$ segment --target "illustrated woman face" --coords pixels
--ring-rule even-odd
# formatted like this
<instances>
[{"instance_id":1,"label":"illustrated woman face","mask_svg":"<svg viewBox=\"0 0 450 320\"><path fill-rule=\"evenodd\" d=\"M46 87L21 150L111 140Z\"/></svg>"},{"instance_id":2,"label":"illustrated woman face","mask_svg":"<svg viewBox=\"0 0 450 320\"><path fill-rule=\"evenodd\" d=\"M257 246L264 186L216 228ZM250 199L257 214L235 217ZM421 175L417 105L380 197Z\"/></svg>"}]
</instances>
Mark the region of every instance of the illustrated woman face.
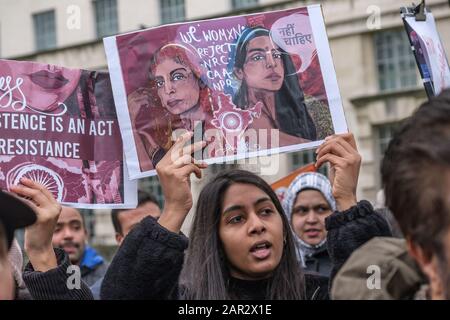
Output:
<instances>
[{"instance_id":1,"label":"illustrated woman face","mask_svg":"<svg viewBox=\"0 0 450 320\"><path fill-rule=\"evenodd\" d=\"M7 76L12 78L10 85L14 87L18 78L24 79L19 88L12 90L13 99L20 101L25 97L27 105L37 110L49 112L58 108L58 104L64 102L74 91L78 85L81 74L81 70L68 69L50 65L21 63L13 61L0 61L0 78L6 79ZM0 97L5 90L5 81L0 89Z\"/></svg>"},{"instance_id":2,"label":"illustrated woman face","mask_svg":"<svg viewBox=\"0 0 450 320\"><path fill-rule=\"evenodd\" d=\"M177 115L182 114L190 110L198 104L200 90L198 80L190 69L182 64L177 62L172 59L165 59L155 67L154 76L158 94L162 104L170 113Z\"/></svg>"},{"instance_id":3,"label":"illustrated woman face","mask_svg":"<svg viewBox=\"0 0 450 320\"><path fill-rule=\"evenodd\" d=\"M277 45L273 43L273 42L269 36L259 36L249 41L246 52L245 62L242 69L236 69L235 73L239 80L245 81L249 88L272 91L278 91L282 86L284 79L284 70L281 53Z\"/></svg>"},{"instance_id":4,"label":"illustrated woman face","mask_svg":"<svg viewBox=\"0 0 450 320\"><path fill-rule=\"evenodd\" d=\"M281 261L283 250L283 223L280 215L270 197L263 191L252 184L237 183L230 186L224 196L219 227L219 234L229 265L230 272L233 277L246 280L260 279L269 277Z\"/></svg>"}]
</instances>

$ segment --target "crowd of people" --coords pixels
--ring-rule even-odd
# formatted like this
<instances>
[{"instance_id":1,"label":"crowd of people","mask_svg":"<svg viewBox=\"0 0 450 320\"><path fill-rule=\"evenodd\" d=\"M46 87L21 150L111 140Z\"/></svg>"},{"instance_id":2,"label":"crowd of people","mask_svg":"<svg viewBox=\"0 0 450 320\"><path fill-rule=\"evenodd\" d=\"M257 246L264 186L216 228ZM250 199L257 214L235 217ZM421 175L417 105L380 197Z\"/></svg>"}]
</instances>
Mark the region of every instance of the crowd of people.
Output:
<instances>
[{"instance_id":1,"label":"crowd of people","mask_svg":"<svg viewBox=\"0 0 450 320\"><path fill-rule=\"evenodd\" d=\"M192 154L206 146L204 141L191 144L191 133L183 134L161 158L156 167L165 202L162 211L151 195L140 193L138 208L129 210L113 210L111 215L119 249L109 264L87 243L88 236L83 216L77 209L61 206L43 186L24 177L10 192L0 191L0 299L293 299L297 300L352 299L450 299L450 201L448 195L450 184L450 91L448 90L420 106L412 116L404 121L390 143L382 162L381 172L386 208L375 209L369 201L357 199L356 192L361 160L353 134L349 133L327 137L317 151L316 167L330 163L330 177L317 173L302 173L290 185L282 202L264 179L248 171L235 169L222 172L206 184L199 195L189 236L184 235L180 230L193 204L190 179L192 173L200 179L207 164L193 159ZM14 238L14 230L25 227L24 249L29 262L24 268L21 250ZM81 279L79 286L69 286L71 273L66 271L75 266L79 267ZM370 269L375 267L377 278L370 282Z\"/></svg>"}]
</instances>

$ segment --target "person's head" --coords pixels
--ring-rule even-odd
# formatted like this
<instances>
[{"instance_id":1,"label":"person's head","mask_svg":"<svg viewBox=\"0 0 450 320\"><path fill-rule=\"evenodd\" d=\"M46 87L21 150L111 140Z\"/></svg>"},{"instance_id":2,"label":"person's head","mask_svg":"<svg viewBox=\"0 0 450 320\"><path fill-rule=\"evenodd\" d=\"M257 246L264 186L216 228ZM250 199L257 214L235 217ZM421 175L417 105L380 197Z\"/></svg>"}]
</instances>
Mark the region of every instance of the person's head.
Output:
<instances>
[{"instance_id":1,"label":"person's head","mask_svg":"<svg viewBox=\"0 0 450 320\"><path fill-rule=\"evenodd\" d=\"M0 190L0 300L11 300L15 298L16 283L13 276L13 270L8 258L8 254L13 243L14 235L15 230L21 228L31 225L36 221L36 214L30 207L18 198Z\"/></svg>"},{"instance_id":2,"label":"person's head","mask_svg":"<svg viewBox=\"0 0 450 320\"><path fill-rule=\"evenodd\" d=\"M77 209L63 206L53 235L52 242L54 247L62 248L67 253L72 264L79 264L83 257L88 237L83 215Z\"/></svg>"},{"instance_id":3,"label":"person's head","mask_svg":"<svg viewBox=\"0 0 450 320\"><path fill-rule=\"evenodd\" d=\"M332 190L331 185L327 177L319 173L313 172L300 174L296 177L289 187L285 199L283 203L286 214L296 235L305 243L312 246L316 246L326 241L327 232L325 226L325 220L332 212L336 210L336 205L335 200L332 194Z\"/></svg>"},{"instance_id":4,"label":"person's head","mask_svg":"<svg viewBox=\"0 0 450 320\"><path fill-rule=\"evenodd\" d=\"M405 120L390 143L386 152L382 163L381 172L387 207L391 210L408 242L410 252L420 265L422 270L429 277L432 297L450 299L450 149L450 91L447 90L440 95L423 104L409 119Z\"/></svg>"},{"instance_id":5,"label":"person's head","mask_svg":"<svg viewBox=\"0 0 450 320\"><path fill-rule=\"evenodd\" d=\"M280 90L284 80L285 72L284 68L283 57L286 53L276 44L273 41L268 30L263 28L246 29L243 34L239 39L236 49L236 53L234 65L234 73L237 79L248 88L274 92Z\"/></svg>"},{"instance_id":6,"label":"person's head","mask_svg":"<svg viewBox=\"0 0 450 320\"><path fill-rule=\"evenodd\" d=\"M266 297L274 299L298 299L302 297L303 277L295 256L295 246L289 225L277 196L267 183L255 174L241 170L232 170L219 175L206 185L200 194L190 236L190 245L187 255L182 278L189 288L188 297L196 299L223 299L230 298L228 287L230 277L245 280L269 279L270 283Z\"/></svg>"},{"instance_id":7,"label":"person's head","mask_svg":"<svg viewBox=\"0 0 450 320\"><path fill-rule=\"evenodd\" d=\"M13 96L16 101L22 101L25 96L27 105L32 108L41 111L50 112L59 108L59 103L63 103L74 91L78 84L81 74L81 70L64 68L52 65L33 63L29 63L14 61L0 60L0 78L12 77L11 87L15 86L19 78L24 82L20 86L20 90L16 89L12 91ZM6 100L1 101L4 105Z\"/></svg>"},{"instance_id":8,"label":"person's head","mask_svg":"<svg viewBox=\"0 0 450 320\"><path fill-rule=\"evenodd\" d=\"M250 106L249 97L252 91L256 99L269 93L275 95L276 118L280 124L280 130L291 135L315 141L316 135L315 125L304 104L304 94L299 82L296 68L289 53L285 51L273 41L269 30L261 27L249 27L244 30L237 40L231 55L228 70L239 81L239 87L233 98L233 102L240 108L245 109Z\"/></svg>"},{"instance_id":9,"label":"person's head","mask_svg":"<svg viewBox=\"0 0 450 320\"><path fill-rule=\"evenodd\" d=\"M136 209L113 209L111 212L111 216L113 224L115 231L115 235L118 245L122 245L121 244L126 236L136 225L142 221L142 219L148 216L151 216L155 218L160 218L161 212L158 203L156 199L152 194L145 192L139 190L138 195L138 204Z\"/></svg>"},{"instance_id":10,"label":"person's head","mask_svg":"<svg viewBox=\"0 0 450 320\"><path fill-rule=\"evenodd\" d=\"M178 115L183 114L201 105L203 99L206 99L206 79L198 56L191 49L179 44L169 44L160 48L153 56L150 62L150 73L151 87L156 92L162 106L168 110L171 114Z\"/></svg>"}]
</instances>

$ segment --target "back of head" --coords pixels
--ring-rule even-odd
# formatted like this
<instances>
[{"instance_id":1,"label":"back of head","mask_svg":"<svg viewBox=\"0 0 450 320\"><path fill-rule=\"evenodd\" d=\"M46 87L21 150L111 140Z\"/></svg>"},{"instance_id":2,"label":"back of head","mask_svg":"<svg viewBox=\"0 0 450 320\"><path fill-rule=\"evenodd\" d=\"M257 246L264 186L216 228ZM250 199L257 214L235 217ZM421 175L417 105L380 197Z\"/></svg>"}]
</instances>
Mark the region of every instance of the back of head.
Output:
<instances>
[{"instance_id":1,"label":"back of head","mask_svg":"<svg viewBox=\"0 0 450 320\"><path fill-rule=\"evenodd\" d=\"M439 246L440 238L450 225L450 215L448 193L450 185L450 89L440 95L421 105L417 111L403 123L389 145L383 161L381 171L387 206L393 213L405 236L427 250Z\"/></svg>"}]
</instances>

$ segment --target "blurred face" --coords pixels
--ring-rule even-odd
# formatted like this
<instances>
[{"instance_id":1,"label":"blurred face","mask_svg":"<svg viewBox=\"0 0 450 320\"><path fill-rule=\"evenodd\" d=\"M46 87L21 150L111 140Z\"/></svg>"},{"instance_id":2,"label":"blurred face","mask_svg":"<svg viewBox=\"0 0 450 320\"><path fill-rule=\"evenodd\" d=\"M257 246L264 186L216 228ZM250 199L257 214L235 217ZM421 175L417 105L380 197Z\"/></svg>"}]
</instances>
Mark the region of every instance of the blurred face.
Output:
<instances>
[{"instance_id":1,"label":"blurred face","mask_svg":"<svg viewBox=\"0 0 450 320\"><path fill-rule=\"evenodd\" d=\"M235 74L240 80L244 80L249 88L271 91L278 91L282 86L284 79L284 70L283 63L281 59L281 53L277 45L273 43L271 39L267 36L260 36L249 41L244 65L242 69L236 69Z\"/></svg>"},{"instance_id":2,"label":"blurred face","mask_svg":"<svg viewBox=\"0 0 450 320\"><path fill-rule=\"evenodd\" d=\"M171 59L167 59L156 66L154 75L157 88L158 95L161 100L163 106L170 112L177 115L182 114L190 110L198 104L200 90L198 81L190 69L185 66Z\"/></svg>"},{"instance_id":3,"label":"blurred face","mask_svg":"<svg viewBox=\"0 0 450 320\"><path fill-rule=\"evenodd\" d=\"M73 208L63 207L54 232L52 242L54 247L58 247L64 249L69 256L69 258L72 264L79 264L84 254L85 244L87 240L87 235L80 212Z\"/></svg>"},{"instance_id":4,"label":"blurred face","mask_svg":"<svg viewBox=\"0 0 450 320\"><path fill-rule=\"evenodd\" d=\"M13 277L11 268L8 260L8 256L7 241L4 235L2 230L0 230L0 300L13 300L15 292L15 283ZM0 229L4 228L0 224Z\"/></svg>"},{"instance_id":5,"label":"blurred face","mask_svg":"<svg viewBox=\"0 0 450 320\"><path fill-rule=\"evenodd\" d=\"M325 218L329 216L332 212L331 208L321 192L314 190L304 190L299 193L293 206L292 219L292 225L295 232L302 240L311 245L317 245L326 238L327 234L325 227Z\"/></svg>"},{"instance_id":6,"label":"blurred face","mask_svg":"<svg viewBox=\"0 0 450 320\"><path fill-rule=\"evenodd\" d=\"M25 97L27 105L35 109L42 111L50 112L58 108L58 103L63 103L73 92L77 86L81 75L81 70L75 70L57 67L56 66L44 65L32 68L30 64L21 63L13 61L8 63L0 61L0 78L12 77L9 87L15 87L18 78L23 79L23 83L17 88L10 91L15 101L22 101ZM2 97L3 93L8 90L6 82L0 80L3 86L0 86L0 97ZM4 105L7 101L8 95L0 99L0 104Z\"/></svg>"},{"instance_id":7,"label":"blurred face","mask_svg":"<svg viewBox=\"0 0 450 320\"><path fill-rule=\"evenodd\" d=\"M442 297L446 300L450 300L450 228L444 238L444 243L443 247L445 248L444 256L440 258L438 271L440 281L442 284L443 289L442 290Z\"/></svg>"},{"instance_id":8,"label":"blurred face","mask_svg":"<svg viewBox=\"0 0 450 320\"><path fill-rule=\"evenodd\" d=\"M146 202L140 206L135 209L123 211L119 212L118 219L120 223L122 230L122 234L116 233L116 240L119 245L121 244L128 233L147 216L151 216L155 218L159 218L161 214L160 208L156 204L152 202Z\"/></svg>"},{"instance_id":9,"label":"blurred face","mask_svg":"<svg viewBox=\"0 0 450 320\"><path fill-rule=\"evenodd\" d=\"M283 253L283 224L280 214L268 195L254 185L237 183L228 188L225 194L222 206L222 213L219 228L219 234L229 265L230 275L236 278L247 280L254 280L270 277L272 273L279 264Z\"/></svg>"},{"instance_id":10,"label":"blurred face","mask_svg":"<svg viewBox=\"0 0 450 320\"><path fill-rule=\"evenodd\" d=\"M448 228L447 232L441 239L442 252L430 252L426 254L426 250L422 249L419 245L414 244L411 240L408 240L409 253L414 257L419 264L422 271L428 278L429 290L430 298L433 300L450 300L450 228Z\"/></svg>"}]
</instances>

